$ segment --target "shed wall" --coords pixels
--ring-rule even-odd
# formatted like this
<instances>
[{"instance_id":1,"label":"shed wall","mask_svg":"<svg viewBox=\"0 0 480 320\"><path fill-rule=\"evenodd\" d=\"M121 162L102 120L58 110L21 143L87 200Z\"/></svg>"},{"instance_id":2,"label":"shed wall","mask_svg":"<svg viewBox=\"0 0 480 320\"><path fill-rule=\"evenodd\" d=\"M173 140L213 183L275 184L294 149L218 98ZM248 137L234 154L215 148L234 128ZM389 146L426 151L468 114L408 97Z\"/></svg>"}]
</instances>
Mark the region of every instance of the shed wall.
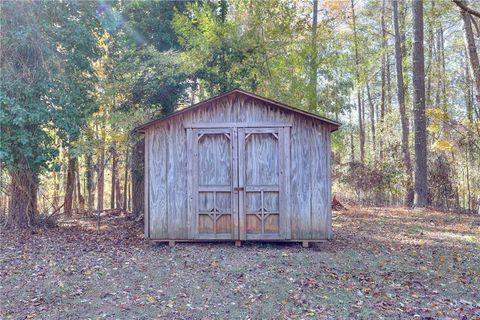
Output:
<instances>
[{"instance_id":1,"label":"shed wall","mask_svg":"<svg viewBox=\"0 0 480 320\"><path fill-rule=\"evenodd\" d=\"M193 155L187 153L187 134L183 123L261 122L291 124L290 147L290 197L291 231L292 239L305 240L328 239L332 237L331 221L330 130L329 125L294 112L281 109L252 98L235 94L213 102L208 106L179 115L169 120L146 129L145 133L146 163L146 220L146 237L153 239L189 239L189 227L192 221L188 221L187 186L187 159Z\"/></svg>"}]
</instances>

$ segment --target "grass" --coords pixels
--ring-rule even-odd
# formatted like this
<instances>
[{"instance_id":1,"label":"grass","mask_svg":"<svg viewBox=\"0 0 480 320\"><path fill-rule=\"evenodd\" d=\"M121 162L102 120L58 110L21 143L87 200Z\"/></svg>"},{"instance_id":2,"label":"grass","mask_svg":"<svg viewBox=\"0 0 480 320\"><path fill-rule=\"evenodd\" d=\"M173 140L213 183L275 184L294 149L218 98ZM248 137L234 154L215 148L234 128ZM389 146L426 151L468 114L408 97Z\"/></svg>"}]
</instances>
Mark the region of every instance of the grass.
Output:
<instances>
[{"instance_id":1,"label":"grass","mask_svg":"<svg viewBox=\"0 0 480 320\"><path fill-rule=\"evenodd\" d=\"M248 243L239 249L231 243L184 243L172 248L162 245L149 245L142 237L142 227L113 216L98 235L95 231L93 219L80 219L71 226L32 232L14 232L3 229L0 241L0 290L1 300L0 319L223 319L401 319L408 318L431 319L471 319L480 316L480 240L479 217L438 212L431 210L408 210L396 208L353 208L348 211L334 212L334 240L305 249L297 244Z\"/></svg>"}]
</instances>

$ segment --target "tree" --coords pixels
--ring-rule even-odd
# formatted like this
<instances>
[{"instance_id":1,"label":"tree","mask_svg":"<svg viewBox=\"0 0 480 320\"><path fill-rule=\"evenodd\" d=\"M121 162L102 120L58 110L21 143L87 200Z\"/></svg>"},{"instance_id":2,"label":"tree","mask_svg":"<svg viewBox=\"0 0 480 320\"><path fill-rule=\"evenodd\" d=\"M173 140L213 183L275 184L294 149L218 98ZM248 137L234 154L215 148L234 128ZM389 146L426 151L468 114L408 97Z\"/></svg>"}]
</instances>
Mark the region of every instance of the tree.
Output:
<instances>
[{"instance_id":1,"label":"tree","mask_svg":"<svg viewBox=\"0 0 480 320\"><path fill-rule=\"evenodd\" d=\"M460 8L460 12L464 23L465 39L467 47L468 54L470 61L471 67L473 71L476 88L476 97L478 105L480 105L480 64L474 36L472 28L472 15L480 18L480 12L468 7L464 1L460 0L453 0Z\"/></svg>"},{"instance_id":2,"label":"tree","mask_svg":"<svg viewBox=\"0 0 480 320\"><path fill-rule=\"evenodd\" d=\"M372 137L371 135L372 144L372 148L374 159L376 156L376 140L375 119L375 108L373 100L371 96L369 83L367 81L366 88L367 93L367 97L369 104L369 109L370 121L371 131Z\"/></svg>"},{"instance_id":3,"label":"tree","mask_svg":"<svg viewBox=\"0 0 480 320\"><path fill-rule=\"evenodd\" d=\"M382 50L381 57L381 71L380 69L381 77L381 95L380 118L380 123L384 122L386 112L387 94L387 54L386 52L387 48L386 27L385 23L386 5L386 0L382 0L381 23L381 46ZM384 139L382 135L380 138L380 160L384 162Z\"/></svg>"},{"instance_id":4,"label":"tree","mask_svg":"<svg viewBox=\"0 0 480 320\"><path fill-rule=\"evenodd\" d=\"M256 74L260 52L260 45L252 41L250 32L241 33L237 31L241 26L235 21L227 19L229 4L224 0L217 3L211 2L191 4L187 6L187 11L176 15L173 21L174 28L178 36L178 40L184 52L185 61L192 72L192 77L211 95L222 93L236 87L242 87L249 90L255 91L259 83Z\"/></svg>"},{"instance_id":5,"label":"tree","mask_svg":"<svg viewBox=\"0 0 480 320\"><path fill-rule=\"evenodd\" d=\"M119 185L118 176L118 159L116 147L115 143L111 146L110 151L110 153L112 161L111 180L111 190L110 209L119 208L121 207L117 205L120 197L119 189L120 189Z\"/></svg>"},{"instance_id":6,"label":"tree","mask_svg":"<svg viewBox=\"0 0 480 320\"><path fill-rule=\"evenodd\" d=\"M413 0L412 8L413 10L413 44L412 57L413 61L412 66L413 70L412 74L413 82L414 123L415 133L415 184L414 207L427 207L427 196L428 192L427 185L427 140L426 125L425 102L425 79L424 56L424 46L423 42L424 38L423 13L423 0Z\"/></svg>"},{"instance_id":7,"label":"tree","mask_svg":"<svg viewBox=\"0 0 480 320\"><path fill-rule=\"evenodd\" d=\"M0 121L2 138L0 161L4 163L12 179L10 203L10 211L7 224L20 227L32 227L37 209L36 197L39 173L48 168L48 162L57 155L58 146L54 144L56 135L66 145L77 138L88 114L96 108L92 93L95 76L91 61L97 58L100 52L96 41L98 25L95 15L95 4L91 2L73 2L67 1L59 3L30 1L10 2L1 2L1 46L2 50L1 69L1 117Z\"/></svg>"},{"instance_id":8,"label":"tree","mask_svg":"<svg viewBox=\"0 0 480 320\"><path fill-rule=\"evenodd\" d=\"M309 109L314 113L317 109L317 71L318 73L317 58L318 53L317 46L317 27L318 21L317 23L318 17L318 0L313 0L313 16L312 23L311 50L310 67L309 90L310 88L309 97Z\"/></svg>"},{"instance_id":9,"label":"tree","mask_svg":"<svg viewBox=\"0 0 480 320\"><path fill-rule=\"evenodd\" d=\"M66 216L71 216L72 212L73 196L74 193L75 179L76 172L75 171L77 162L75 157L73 155L69 154L67 155L68 161L67 169L66 190L64 201L64 212Z\"/></svg>"},{"instance_id":10,"label":"tree","mask_svg":"<svg viewBox=\"0 0 480 320\"><path fill-rule=\"evenodd\" d=\"M362 113L362 103L360 85L360 59L359 55L357 30L356 17L355 9L354 0L351 0L352 21L353 31L353 43L354 47L355 69L356 88L357 94L357 103L358 115L359 129L360 151L360 160L363 164L365 156L365 136L364 123Z\"/></svg>"},{"instance_id":11,"label":"tree","mask_svg":"<svg viewBox=\"0 0 480 320\"><path fill-rule=\"evenodd\" d=\"M414 193L413 189L412 172L409 145L409 123L405 105L405 89L403 75L403 56L401 46L401 37L399 23L398 0L393 0L392 2L395 46L395 60L396 68L397 90L397 98L399 107L402 132L401 144L402 142L402 152L404 168L407 178L406 184L405 205L410 207L413 203Z\"/></svg>"},{"instance_id":12,"label":"tree","mask_svg":"<svg viewBox=\"0 0 480 320\"><path fill-rule=\"evenodd\" d=\"M93 158L92 153L88 152L87 152L86 156L85 165L85 174L87 202L87 206L88 210L93 210L95 196L94 193L94 177L93 162Z\"/></svg>"},{"instance_id":13,"label":"tree","mask_svg":"<svg viewBox=\"0 0 480 320\"><path fill-rule=\"evenodd\" d=\"M100 129L101 132L99 137L101 145L98 151L96 167L97 169L97 212L99 213L104 210L104 183L105 161L105 150L104 146L105 140L105 129L102 124L102 126Z\"/></svg>"}]
</instances>

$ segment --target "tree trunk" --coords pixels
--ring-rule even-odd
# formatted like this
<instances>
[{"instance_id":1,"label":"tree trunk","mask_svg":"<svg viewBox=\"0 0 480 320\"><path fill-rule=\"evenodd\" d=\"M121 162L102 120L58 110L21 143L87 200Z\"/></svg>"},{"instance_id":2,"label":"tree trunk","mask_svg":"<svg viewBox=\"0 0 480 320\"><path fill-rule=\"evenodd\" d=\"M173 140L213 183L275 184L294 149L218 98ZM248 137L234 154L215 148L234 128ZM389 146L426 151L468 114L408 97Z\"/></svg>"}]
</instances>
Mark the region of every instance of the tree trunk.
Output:
<instances>
[{"instance_id":1,"label":"tree trunk","mask_svg":"<svg viewBox=\"0 0 480 320\"><path fill-rule=\"evenodd\" d=\"M383 124L384 119L385 115L386 105L386 38L385 15L385 7L386 5L385 0L382 1L381 21L382 43L381 69L381 91L380 114L380 123ZM384 154L383 153L383 137L381 134L380 139L380 161L383 161ZM383 130L383 125L382 128Z\"/></svg>"},{"instance_id":2,"label":"tree trunk","mask_svg":"<svg viewBox=\"0 0 480 320\"><path fill-rule=\"evenodd\" d=\"M97 161L97 211L99 212L103 211L104 207L104 171L105 151L103 147L103 145L99 151Z\"/></svg>"},{"instance_id":3,"label":"tree trunk","mask_svg":"<svg viewBox=\"0 0 480 320\"><path fill-rule=\"evenodd\" d=\"M85 173L87 194L87 206L89 210L92 210L94 205L94 197L95 199L94 193L93 172L93 162L92 155L87 153L86 158L86 169Z\"/></svg>"},{"instance_id":4,"label":"tree trunk","mask_svg":"<svg viewBox=\"0 0 480 320\"><path fill-rule=\"evenodd\" d=\"M433 56L435 48L434 41L434 37L433 28L429 28L427 36L427 44L426 65L426 105L433 105L434 103L432 97L432 82L432 78L433 63ZM432 9L434 6L435 1L432 0Z\"/></svg>"},{"instance_id":5,"label":"tree trunk","mask_svg":"<svg viewBox=\"0 0 480 320\"><path fill-rule=\"evenodd\" d=\"M386 113L390 110L392 103L392 99L391 70L390 65L391 67L390 58L391 60L391 56L388 52L386 55L386 98L385 113ZM388 40L386 43L386 47L388 47Z\"/></svg>"},{"instance_id":6,"label":"tree trunk","mask_svg":"<svg viewBox=\"0 0 480 320\"><path fill-rule=\"evenodd\" d=\"M386 37L385 14L385 9L386 5L385 0L382 1L381 22L382 43L381 72L381 110L380 108L382 122L385 116L386 108L386 70L387 66L386 55Z\"/></svg>"},{"instance_id":7,"label":"tree trunk","mask_svg":"<svg viewBox=\"0 0 480 320\"><path fill-rule=\"evenodd\" d=\"M53 190L54 188L53 197L53 211L56 211L59 207L59 192L60 186L59 182L58 173L59 172L55 171L53 172L54 184Z\"/></svg>"},{"instance_id":8,"label":"tree trunk","mask_svg":"<svg viewBox=\"0 0 480 320\"><path fill-rule=\"evenodd\" d=\"M354 0L351 0L352 19L354 40L355 65L356 66L355 71L356 82L357 100L358 115L359 127L360 153L360 162L364 164L365 150L365 133L362 118L362 110L360 86L360 72L359 67L360 61L358 49L358 43L356 23L356 18L355 11Z\"/></svg>"},{"instance_id":9,"label":"tree trunk","mask_svg":"<svg viewBox=\"0 0 480 320\"><path fill-rule=\"evenodd\" d=\"M404 168L407 177L406 186L406 192L404 200L404 205L409 206L413 205L414 192L413 188L412 169L409 146L409 125L408 116L406 112L405 99L405 91L403 75L403 65L402 63L403 59L401 45L401 37L399 25L398 4L396 0L392 1L393 12L395 43L395 57L396 67L397 89L397 98L399 106L400 115L402 132L402 152Z\"/></svg>"},{"instance_id":10,"label":"tree trunk","mask_svg":"<svg viewBox=\"0 0 480 320\"><path fill-rule=\"evenodd\" d=\"M128 192L127 202L128 206L128 211L131 212L132 212L132 203L131 199L132 187L132 183L129 183L128 186L127 190Z\"/></svg>"},{"instance_id":11,"label":"tree trunk","mask_svg":"<svg viewBox=\"0 0 480 320\"><path fill-rule=\"evenodd\" d=\"M425 81L424 58L424 47L423 43L424 37L423 12L423 0L417 0L413 2L413 49L412 53L413 63L413 88L414 116L415 138L415 188L414 205L417 207L427 207L427 141L426 126L425 103Z\"/></svg>"},{"instance_id":12,"label":"tree trunk","mask_svg":"<svg viewBox=\"0 0 480 320\"><path fill-rule=\"evenodd\" d=\"M407 26L406 18L408 10L407 11L408 4L404 1L397 1L399 12L399 24L401 43L402 62L402 66L405 67L406 62L408 55L406 36L406 32ZM404 97L406 106L410 104L410 94L405 94ZM409 92L408 81L404 81L404 92L406 93ZM410 122L409 127L413 124Z\"/></svg>"},{"instance_id":13,"label":"tree trunk","mask_svg":"<svg viewBox=\"0 0 480 320\"><path fill-rule=\"evenodd\" d=\"M350 161L353 163L355 160L355 153L353 133L354 133L354 129L352 126L349 131L350 131ZM349 115L349 122L352 123L352 111L350 108Z\"/></svg>"},{"instance_id":14,"label":"tree trunk","mask_svg":"<svg viewBox=\"0 0 480 320\"><path fill-rule=\"evenodd\" d=\"M464 23L465 39L468 50L467 49L470 62L473 73L476 87L476 96L477 104L480 105L480 64L474 37L472 27L472 19L471 15L462 9L461 11L461 15Z\"/></svg>"},{"instance_id":15,"label":"tree trunk","mask_svg":"<svg viewBox=\"0 0 480 320\"><path fill-rule=\"evenodd\" d=\"M67 175L66 182L66 190L64 200L64 212L66 216L70 217L72 214L72 208L74 192L75 182L75 176L76 158L72 157L69 153L68 155Z\"/></svg>"},{"instance_id":16,"label":"tree trunk","mask_svg":"<svg viewBox=\"0 0 480 320\"><path fill-rule=\"evenodd\" d=\"M37 212L37 188L38 188L36 176L29 169L17 169L10 172L11 178L10 189L9 212L6 222L6 227L21 228L28 228L33 226L35 222L35 216Z\"/></svg>"},{"instance_id":17,"label":"tree trunk","mask_svg":"<svg viewBox=\"0 0 480 320\"><path fill-rule=\"evenodd\" d=\"M472 199L470 185L470 179L469 164L468 145L467 148L465 150L465 164L466 174L467 194L467 205L466 207L469 214L472 210Z\"/></svg>"},{"instance_id":18,"label":"tree trunk","mask_svg":"<svg viewBox=\"0 0 480 320\"><path fill-rule=\"evenodd\" d=\"M116 199L115 206L117 209L121 209L122 207L122 197L120 185L120 181L118 178L116 181L115 187Z\"/></svg>"},{"instance_id":19,"label":"tree trunk","mask_svg":"<svg viewBox=\"0 0 480 320\"><path fill-rule=\"evenodd\" d=\"M115 186L116 202L115 204L117 209L121 209L122 207L122 195L120 185L120 179L118 176L120 174L118 166L118 156L117 159L117 175Z\"/></svg>"},{"instance_id":20,"label":"tree trunk","mask_svg":"<svg viewBox=\"0 0 480 320\"><path fill-rule=\"evenodd\" d=\"M365 152L365 134L363 118L363 108L361 98L361 94L360 90L357 89L357 100L358 112L359 130L360 150L360 162L364 164Z\"/></svg>"},{"instance_id":21,"label":"tree trunk","mask_svg":"<svg viewBox=\"0 0 480 320\"><path fill-rule=\"evenodd\" d=\"M363 129L362 133L364 141L365 141L366 133L366 127L365 114L366 116L365 109L365 104L366 104L365 100L364 89L362 89L361 92L361 96L362 112L361 117L362 119Z\"/></svg>"},{"instance_id":22,"label":"tree trunk","mask_svg":"<svg viewBox=\"0 0 480 320\"><path fill-rule=\"evenodd\" d=\"M465 94L466 108L467 118L471 124L472 122L473 124L473 100L472 98L473 94L472 81L470 73L468 53L466 47L465 50L465 81Z\"/></svg>"},{"instance_id":23,"label":"tree trunk","mask_svg":"<svg viewBox=\"0 0 480 320\"><path fill-rule=\"evenodd\" d=\"M81 212L83 212L85 208L85 202L84 197L81 192L81 188L80 171L80 167L78 159L77 158L76 165L76 184L77 186L76 191L77 189L78 208Z\"/></svg>"},{"instance_id":24,"label":"tree trunk","mask_svg":"<svg viewBox=\"0 0 480 320\"><path fill-rule=\"evenodd\" d=\"M110 208L114 209L116 205L115 200L116 187L117 179L117 167L118 163L116 146L114 144L111 149L112 162L111 181L111 187Z\"/></svg>"},{"instance_id":25,"label":"tree trunk","mask_svg":"<svg viewBox=\"0 0 480 320\"><path fill-rule=\"evenodd\" d=\"M465 47L465 80L466 78L465 94L466 110L468 122L469 124L473 125L474 118L473 117L473 90L472 81L469 68L469 61L467 49ZM472 137L467 137L466 155L465 164L467 171L467 176L466 180L467 188L467 194L468 208L469 212L473 212L475 203L471 193L469 174L469 170L468 170L470 159L469 155L472 151L472 145L471 141ZM480 208L480 202L479 205Z\"/></svg>"},{"instance_id":26,"label":"tree trunk","mask_svg":"<svg viewBox=\"0 0 480 320\"><path fill-rule=\"evenodd\" d=\"M125 163L124 182L123 203L123 210L126 211L128 210L127 201L128 182L128 178L129 158L129 154L128 147L125 152Z\"/></svg>"},{"instance_id":27,"label":"tree trunk","mask_svg":"<svg viewBox=\"0 0 480 320\"><path fill-rule=\"evenodd\" d=\"M311 48L310 71L309 88L310 92L309 97L309 105L310 111L314 112L317 111L317 69L318 71L317 64L317 29L318 7L318 0L313 0L313 14L312 29Z\"/></svg>"},{"instance_id":28,"label":"tree trunk","mask_svg":"<svg viewBox=\"0 0 480 320\"><path fill-rule=\"evenodd\" d=\"M477 202L478 209L477 214L480 215L480 197L479 195Z\"/></svg>"},{"instance_id":29,"label":"tree trunk","mask_svg":"<svg viewBox=\"0 0 480 320\"><path fill-rule=\"evenodd\" d=\"M376 144L375 125L375 108L374 103L371 96L370 89L368 81L366 85L367 87L367 96L369 103L369 112L371 124L372 143L373 153L373 158L376 159Z\"/></svg>"},{"instance_id":30,"label":"tree trunk","mask_svg":"<svg viewBox=\"0 0 480 320\"><path fill-rule=\"evenodd\" d=\"M441 89L443 100L443 104L446 112L448 100L447 93L447 86L446 63L445 59L444 34L443 26L441 24L438 31L439 39L439 43L441 71Z\"/></svg>"},{"instance_id":31,"label":"tree trunk","mask_svg":"<svg viewBox=\"0 0 480 320\"><path fill-rule=\"evenodd\" d=\"M77 193L76 178L77 174L75 173L76 171L76 167L75 165L74 172L74 180L73 185L72 202L72 213L75 212L75 209L78 209L77 197Z\"/></svg>"},{"instance_id":32,"label":"tree trunk","mask_svg":"<svg viewBox=\"0 0 480 320\"><path fill-rule=\"evenodd\" d=\"M134 217L139 216L144 213L144 184L145 150L145 146L144 139L143 137L138 141L136 142L133 148L132 153L131 173L132 181L132 213Z\"/></svg>"},{"instance_id":33,"label":"tree trunk","mask_svg":"<svg viewBox=\"0 0 480 320\"><path fill-rule=\"evenodd\" d=\"M442 102L442 84L441 59L441 42L440 44L441 39L439 34L439 30L436 30L435 41L435 49L436 47L435 56L436 68L435 72L436 84L435 103L435 107L440 108L444 111L446 107Z\"/></svg>"}]
</instances>

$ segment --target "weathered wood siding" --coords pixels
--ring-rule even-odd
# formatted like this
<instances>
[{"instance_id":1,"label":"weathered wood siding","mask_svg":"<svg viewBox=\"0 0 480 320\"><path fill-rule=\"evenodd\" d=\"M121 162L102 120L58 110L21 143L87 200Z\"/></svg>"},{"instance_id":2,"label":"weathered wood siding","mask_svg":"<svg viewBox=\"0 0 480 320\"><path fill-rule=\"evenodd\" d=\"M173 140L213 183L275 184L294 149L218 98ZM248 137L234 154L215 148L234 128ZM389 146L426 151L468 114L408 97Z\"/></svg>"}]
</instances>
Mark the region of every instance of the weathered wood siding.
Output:
<instances>
[{"instance_id":1,"label":"weathered wood siding","mask_svg":"<svg viewBox=\"0 0 480 320\"><path fill-rule=\"evenodd\" d=\"M145 129L146 159L146 207L146 236L152 239L192 239L192 221L188 220L188 212L191 205L187 196L189 189L187 177L193 169L188 167L188 157L194 157L190 149L187 153L187 130L183 125L187 123L236 123L240 122L253 123L268 123L291 124L290 133L285 140L290 146L290 157L284 160L289 169L290 181L287 185L289 198L283 205L289 205L291 237L293 240L328 239L332 238L331 217L330 134L331 128L328 124L288 110L284 110L253 98L236 94L232 94L207 106L181 114L169 120ZM212 172L209 176L213 179L217 179L217 173ZM247 165L247 170L255 170Z\"/></svg>"}]
</instances>

